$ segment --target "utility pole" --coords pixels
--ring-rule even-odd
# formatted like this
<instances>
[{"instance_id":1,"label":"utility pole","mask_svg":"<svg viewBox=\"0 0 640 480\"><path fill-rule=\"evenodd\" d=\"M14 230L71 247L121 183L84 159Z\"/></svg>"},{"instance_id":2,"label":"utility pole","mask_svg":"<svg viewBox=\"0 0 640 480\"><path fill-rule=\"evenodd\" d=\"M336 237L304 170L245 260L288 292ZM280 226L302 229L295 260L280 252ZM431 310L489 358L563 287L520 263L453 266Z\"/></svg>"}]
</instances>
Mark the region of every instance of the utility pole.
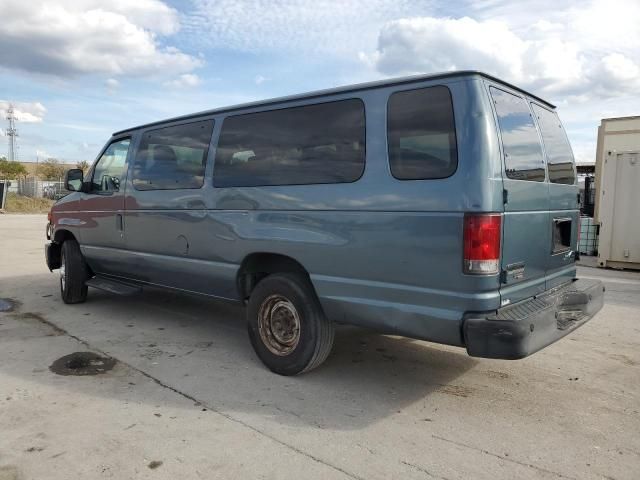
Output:
<instances>
[{"instance_id":1,"label":"utility pole","mask_svg":"<svg viewBox=\"0 0 640 480\"><path fill-rule=\"evenodd\" d=\"M16 140L18 133L15 127L15 122L16 118L14 112L13 105L9 103L9 107L7 111L7 119L9 123L9 126L5 134L9 137L9 143L8 160L13 162L16 158L16 153L17 149Z\"/></svg>"}]
</instances>

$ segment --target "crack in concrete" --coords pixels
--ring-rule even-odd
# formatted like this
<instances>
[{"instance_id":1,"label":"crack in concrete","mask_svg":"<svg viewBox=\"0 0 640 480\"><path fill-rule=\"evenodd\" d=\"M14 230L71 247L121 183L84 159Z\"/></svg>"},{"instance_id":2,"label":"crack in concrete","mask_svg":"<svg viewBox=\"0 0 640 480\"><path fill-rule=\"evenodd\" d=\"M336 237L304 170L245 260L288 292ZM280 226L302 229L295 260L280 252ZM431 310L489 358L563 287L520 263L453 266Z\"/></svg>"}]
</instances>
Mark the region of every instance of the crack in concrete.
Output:
<instances>
[{"instance_id":1,"label":"crack in concrete","mask_svg":"<svg viewBox=\"0 0 640 480\"><path fill-rule=\"evenodd\" d=\"M543 468L530 463L520 461L477 447L445 438L434 434L432 434L432 438L453 444L462 447L483 453L490 456L501 459L505 461L533 469L537 471L555 476L559 478L570 480L578 480L577 478L568 476L561 473Z\"/></svg>"},{"instance_id":2,"label":"crack in concrete","mask_svg":"<svg viewBox=\"0 0 640 480\"><path fill-rule=\"evenodd\" d=\"M53 335L62 335L66 334L65 331L45 318L41 313L35 312L25 312L21 313L17 312L14 312L9 315L12 318L19 320L34 320L41 323L46 325L53 330Z\"/></svg>"},{"instance_id":3,"label":"crack in concrete","mask_svg":"<svg viewBox=\"0 0 640 480\"><path fill-rule=\"evenodd\" d=\"M121 360L100 349L93 346L87 341L71 333L48 320L38 316L33 318L52 328L57 332L67 336L75 340L90 349L101 354L115 359L122 364L152 381L158 385L175 393L197 404L207 408L207 410L219 415L230 421L249 429L258 434L288 449L313 461L336 471L354 480L365 480L364 478L350 472L336 465L330 463L297 447L286 442L240 419L236 418L231 415L221 411L205 402L164 382L141 369L127 362Z\"/></svg>"},{"instance_id":4,"label":"crack in concrete","mask_svg":"<svg viewBox=\"0 0 640 480\"><path fill-rule=\"evenodd\" d=\"M450 480L449 478L438 475L433 473L421 466L420 466L403 460L399 462L414 469L426 474L427 475L431 478L433 478L439 480Z\"/></svg>"}]
</instances>

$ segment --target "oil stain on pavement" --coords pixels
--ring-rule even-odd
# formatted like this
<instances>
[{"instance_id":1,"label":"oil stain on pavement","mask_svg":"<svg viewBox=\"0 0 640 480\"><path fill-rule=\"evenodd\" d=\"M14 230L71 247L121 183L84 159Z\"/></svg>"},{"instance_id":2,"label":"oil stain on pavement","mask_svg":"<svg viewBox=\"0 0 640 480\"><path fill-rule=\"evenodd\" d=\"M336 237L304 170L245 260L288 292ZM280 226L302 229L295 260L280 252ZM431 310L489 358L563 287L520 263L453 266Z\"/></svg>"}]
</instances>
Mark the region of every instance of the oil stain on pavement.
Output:
<instances>
[{"instance_id":1,"label":"oil stain on pavement","mask_svg":"<svg viewBox=\"0 0 640 480\"><path fill-rule=\"evenodd\" d=\"M99 355L93 352L76 352L62 357L53 362L49 368L53 372L59 375L72 375L79 376L98 375L110 371L115 365L117 360L113 358Z\"/></svg>"}]
</instances>

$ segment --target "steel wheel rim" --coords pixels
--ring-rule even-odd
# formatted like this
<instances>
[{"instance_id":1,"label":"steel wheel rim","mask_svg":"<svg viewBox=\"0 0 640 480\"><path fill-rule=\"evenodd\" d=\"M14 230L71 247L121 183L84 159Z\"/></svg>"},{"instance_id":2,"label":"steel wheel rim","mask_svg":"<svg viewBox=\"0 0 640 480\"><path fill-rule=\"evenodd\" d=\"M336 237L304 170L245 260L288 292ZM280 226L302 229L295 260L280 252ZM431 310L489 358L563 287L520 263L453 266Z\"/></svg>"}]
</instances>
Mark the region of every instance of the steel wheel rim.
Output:
<instances>
[{"instance_id":1,"label":"steel wheel rim","mask_svg":"<svg viewBox=\"0 0 640 480\"><path fill-rule=\"evenodd\" d=\"M60 279L62 290L64 290L66 285L66 271L65 258L64 253L61 253L60 277Z\"/></svg>"},{"instance_id":2,"label":"steel wheel rim","mask_svg":"<svg viewBox=\"0 0 640 480\"><path fill-rule=\"evenodd\" d=\"M280 356L285 356L291 353L298 345L300 338L300 317L293 303L283 296L276 294L268 297L263 301L258 312L258 324L260 336L263 343L271 353Z\"/></svg>"}]
</instances>

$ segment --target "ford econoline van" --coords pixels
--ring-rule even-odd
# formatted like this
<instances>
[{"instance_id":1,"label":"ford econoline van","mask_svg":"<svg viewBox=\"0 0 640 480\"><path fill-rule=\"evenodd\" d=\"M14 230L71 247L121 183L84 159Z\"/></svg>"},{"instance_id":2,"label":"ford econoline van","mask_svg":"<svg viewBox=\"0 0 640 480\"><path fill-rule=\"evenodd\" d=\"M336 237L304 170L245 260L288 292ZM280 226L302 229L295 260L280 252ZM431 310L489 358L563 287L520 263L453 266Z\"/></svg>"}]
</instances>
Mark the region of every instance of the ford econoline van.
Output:
<instances>
[{"instance_id":1,"label":"ford econoline van","mask_svg":"<svg viewBox=\"0 0 640 480\"><path fill-rule=\"evenodd\" d=\"M575 166L571 146L553 105L521 89L483 73L466 71L382 81L212 110L135 127L114 133L86 175L74 168L67 173L66 188L72 192L57 202L51 210L46 257L48 268L60 270L60 290L65 303L85 302L88 286L126 295L149 285L245 303L250 341L263 364L278 374L293 375L318 367L331 351L335 324L351 324L393 334L466 348L469 356L517 360L544 348L588 321L602 307L604 287L598 281L575 278L579 217Z\"/></svg>"}]
</instances>

